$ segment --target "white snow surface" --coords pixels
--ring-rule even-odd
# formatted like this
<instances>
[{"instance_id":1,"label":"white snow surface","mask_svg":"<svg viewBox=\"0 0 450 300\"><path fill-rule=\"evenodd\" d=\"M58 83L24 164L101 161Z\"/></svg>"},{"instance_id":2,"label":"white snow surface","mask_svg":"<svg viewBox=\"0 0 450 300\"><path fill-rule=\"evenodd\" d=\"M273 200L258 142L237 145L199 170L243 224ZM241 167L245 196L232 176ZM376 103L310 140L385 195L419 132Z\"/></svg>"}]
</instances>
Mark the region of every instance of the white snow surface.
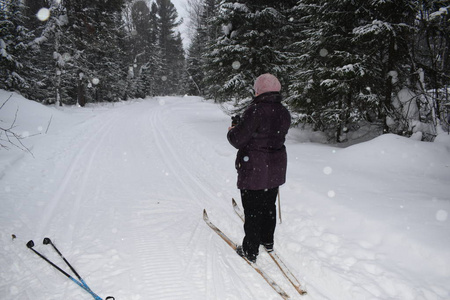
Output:
<instances>
[{"instance_id":1,"label":"white snow surface","mask_svg":"<svg viewBox=\"0 0 450 300\"><path fill-rule=\"evenodd\" d=\"M109 104L90 104L86 107L47 107L14 94L0 111L0 128L11 126L17 111L14 131L26 137L22 141L32 154L13 147L9 150L0 149L0 299L93 299L90 295L50 266L25 246L29 240L34 240L36 249L69 272L64 263L50 247L42 244L43 237L49 237L95 292L103 298L111 294L117 300L172 299L281 299L277 293L202 221L202 210L206 209L211 220L237 243L243 238L242 223L232 210L231 198L240 199L234 166L236 150L227 143L226 134L231 119L216 105L197 97L163 97ZM275 248L308 292L305 296L298 295L265 253L258 256L258 264L271 275L293 299L367 300L410 299L450 299L450 137L443 132L433 144L392 135L385 135L364 143L344 148L301 141L308 140L300 129L291 129L286 143L289 157L287 183L281 187L282 224L276 226ZM1 105L12 93L0 91Z\"/></svg>"}]
</instances>

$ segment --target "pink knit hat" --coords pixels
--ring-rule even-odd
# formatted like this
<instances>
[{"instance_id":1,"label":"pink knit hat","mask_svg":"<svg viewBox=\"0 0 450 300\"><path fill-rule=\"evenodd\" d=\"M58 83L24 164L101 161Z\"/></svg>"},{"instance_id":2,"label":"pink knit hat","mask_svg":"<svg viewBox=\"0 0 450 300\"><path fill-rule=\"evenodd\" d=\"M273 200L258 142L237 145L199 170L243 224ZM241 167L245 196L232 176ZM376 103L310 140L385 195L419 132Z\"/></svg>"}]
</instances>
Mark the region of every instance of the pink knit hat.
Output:
<instances>
[{"instance_id":1,"label":"pink knit hat","mask_svg":"<svg viewBox=\"0 0 450 300\"><path fill-rule=\"evenodd\" d=\"M281 89L281 85L279 81L274 75L267 73L259 76L255 81L254 86L255 94L257 95L262 94L268 92L279 92Z\"/></svg>"}]
</instances>

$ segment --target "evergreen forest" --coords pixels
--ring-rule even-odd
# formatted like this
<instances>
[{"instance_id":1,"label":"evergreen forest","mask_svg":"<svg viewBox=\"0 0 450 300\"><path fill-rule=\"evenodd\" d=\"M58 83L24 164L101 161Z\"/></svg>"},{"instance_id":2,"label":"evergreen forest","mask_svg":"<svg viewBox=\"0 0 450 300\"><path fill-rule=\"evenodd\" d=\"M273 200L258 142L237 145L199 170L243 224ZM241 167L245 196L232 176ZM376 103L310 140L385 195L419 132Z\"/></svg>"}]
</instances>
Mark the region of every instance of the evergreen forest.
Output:
<instances>
[{"instance_id":1,"label":"evergreen forest","mask_svg":"<svg viewBox=\"0 0 450 300\"><path fill-rule=\"evenodd\" d=\"M330 141L339 143L355 138L354 132L369 131L373 134L393 133L431 141L442 130L449 131L450 100L449 96L450 70L450 22L449 18L450 0L434 0L186 0L189 18L181 18L171 0L0 0L0 89L17 92L29 99L45 104L83 106L87 103L125 101L130 99L170 95L197 95L218 103L231 103L234 109L226 109L229 114L238 113L253 97L252 85L256 77L264 73L272 73L280 79L285 104L292 113L294 125L326 133ZM179 28L183 21L189 24L190 42L184 47Z\"/></svg>"}]
</instances>

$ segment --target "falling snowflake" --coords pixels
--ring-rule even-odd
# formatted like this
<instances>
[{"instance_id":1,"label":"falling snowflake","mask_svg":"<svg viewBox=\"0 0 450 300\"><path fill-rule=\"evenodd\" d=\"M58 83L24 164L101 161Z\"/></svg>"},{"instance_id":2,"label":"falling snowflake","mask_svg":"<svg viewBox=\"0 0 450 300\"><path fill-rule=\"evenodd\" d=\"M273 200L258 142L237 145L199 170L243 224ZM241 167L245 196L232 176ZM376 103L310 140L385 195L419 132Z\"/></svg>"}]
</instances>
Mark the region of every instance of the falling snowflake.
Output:
<instances>
[{"instance_id":1,"label":"falling snowflake","mask_svg":"<svg viewBox=\"0 0 450 300\"><path fill-rule=\"evenodd\" d=\"M332 168L330 167L325 167L323 170L324 174L329 175L332 173Z\"/></svg>"},{"instance_id":2,"label":"falling snowflake","mask_svg":"<svg viewBox=\"0 0 450 300\"><path fill-rule=\"evenodd\" d=\"M232 64L233 69L235 69L235 70L239 69L241 65L239 61L234 61Z\"/></svg>"},{"instance_id":3,"label":"falling snowflake","mask_svg":"<svg viewBox=\"0 0 450 300\"><path fill-rule=\"evenodd\" d=\"M41 21L45 21L49 19L50 15L50 10L47 8L41 8L36 15L39 20Z\"/></svg>"},{"instance_id":4,"label":"falling snowflake","mask_svg":"<svg viewBox=\"0 0 450 300\"><path fill-rule=\"evenodd\" d=\"M443 222L447 220L448 216L448 212L444 210L441 210L437 211L436 215L436 219L439 221Z\"/></svg>"},{"instance_id":5,"label":"falling snowflake","mask_svg":"<svg viewBox=\"0 0 450 300\"><path fill-rule=\"evenodd\" d=\"M324 57L328 55L328 50L323 48L324 49L321 49L319 53L320 55L320 56Z\"/></svg>"}]
</instances>

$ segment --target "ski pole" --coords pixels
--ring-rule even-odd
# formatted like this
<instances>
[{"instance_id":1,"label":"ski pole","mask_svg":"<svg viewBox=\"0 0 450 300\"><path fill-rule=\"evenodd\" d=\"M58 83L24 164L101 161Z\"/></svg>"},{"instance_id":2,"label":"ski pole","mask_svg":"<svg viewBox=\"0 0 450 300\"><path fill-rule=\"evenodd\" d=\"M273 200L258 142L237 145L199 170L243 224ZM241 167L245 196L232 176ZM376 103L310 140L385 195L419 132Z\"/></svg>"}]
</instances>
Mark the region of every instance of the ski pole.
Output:
<instances>
[{"instance_id":1,"label":"ski pole","mask_svg":"<svg viewBox=\"0 0 450 300\"><path fill-rule=\"evenodd\" d=\"M278 207L279 219L281 225L282 223L281 207L280 192L278 189Z\"/></svg>"},{"instance_id":2,"label":"ski pole","mask_svg":"<svg viewBox=\"0 0 450 300\"><path fill-rule=\"evenodd\" d=\"M90 289L88 286L77 272L72 266L66 259L62 254L52 242L50 239L51 238L46 237L43 241L43 244L46 245L50 244L53 248L64 261L69 267L74 274L76 275L79 280L84 286L90 290Z\"/></svg>"},{"instance_id":3,"label":"ski pole","mask_svg":"<svg viewBox=\"0 0 450 300\"><path fill-rule=\"evenodd\" d=\"M79 280L79 282L83 285L84 289L92 295L96 300L101 299L101 298L94 293L82 278L75 269L62 254L59 250L54 244L51 240L51 239L47 237L43 239L43 244L46 245L50 244L53 248L64 261L69 267L74 274L76 275ZM114 297L109 296L104 300L114 300Z\"/></svg>"},{"instance_id":4,"label":"ski pole","mask_svg":"<svg viewBox=\"0 0 450 300\"><path fill-rule=\"evenodd\" d=\"M103 300L103 299L90 290L90 289L85 283L83 284L84 281L79 281L74 278L55 264L46 257L32 247L34 247L35 243L31 240L25 245L37 255L52 266L53 267L60 272L79 286L91 295L96 300ZM114 297L109 296L104 300L114 300Z\"/></svg>"},{"instance_id":5,"label":"ski pole","mask_svg":"<svg viewBox=\"0 0 450 300\"><path fill-rule=\"evenodd\" d=\"M35 244L34 243L31 239L26 245L30 249L36 254L52 266L63 274L70 279L71 279L71 276L67 273L52 262L43 255L37 251L33 248Z\"/></svg>"}]
</instances>

